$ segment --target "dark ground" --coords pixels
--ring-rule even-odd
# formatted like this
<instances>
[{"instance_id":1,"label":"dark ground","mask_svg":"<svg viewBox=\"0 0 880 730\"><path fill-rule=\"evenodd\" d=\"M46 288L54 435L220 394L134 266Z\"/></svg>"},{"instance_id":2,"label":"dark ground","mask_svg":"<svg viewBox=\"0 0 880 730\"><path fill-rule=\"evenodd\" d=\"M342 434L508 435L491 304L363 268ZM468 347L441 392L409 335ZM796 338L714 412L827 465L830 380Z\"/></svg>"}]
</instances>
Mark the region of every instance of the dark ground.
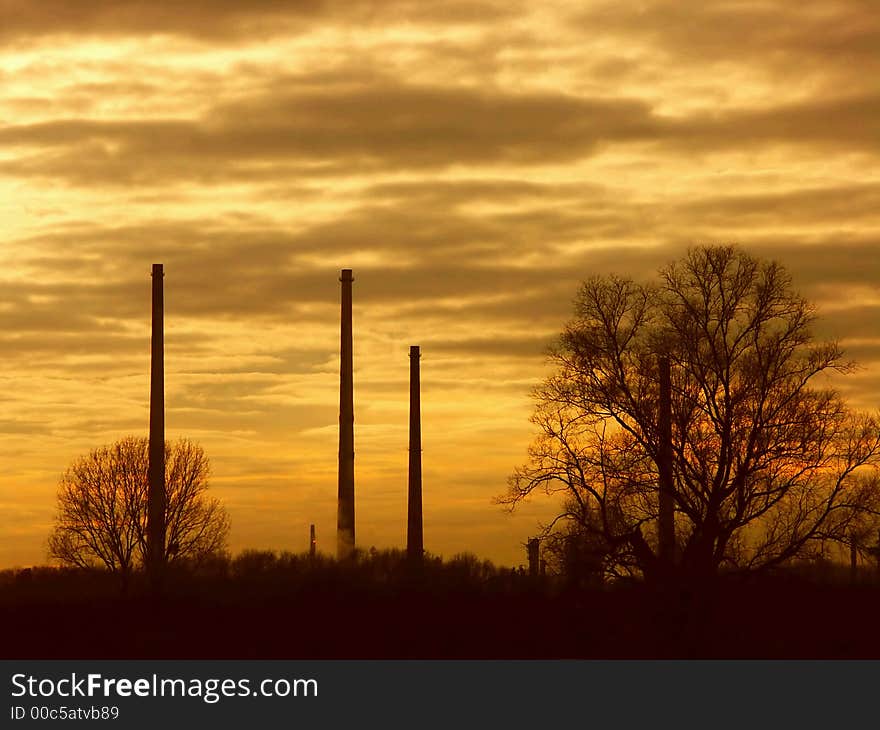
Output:
<instances>
[{"instance_id":1,"label":"dark ground","mask_svg":"<svg viewBox=\"0 0 880 730\"><path fill-rule=\"evenodd\" d=\"M526 579L454 580L447 574L432 574L419 583L394 577L378 581L374 576L352 580L342 573L287 576L271 571L264 574L207 579L179 576L159 601L135 584L126 598L103 576L72 574L21 575L0 585L0 659L94 658L345 659L440 658L494 659L737 658L880 658L880 586L819 583L789 576L744 582L728 581L692 592L674 591L664 598L640 585L600 589L565 590L560 585Z\"/></svg>"}]
</instances>

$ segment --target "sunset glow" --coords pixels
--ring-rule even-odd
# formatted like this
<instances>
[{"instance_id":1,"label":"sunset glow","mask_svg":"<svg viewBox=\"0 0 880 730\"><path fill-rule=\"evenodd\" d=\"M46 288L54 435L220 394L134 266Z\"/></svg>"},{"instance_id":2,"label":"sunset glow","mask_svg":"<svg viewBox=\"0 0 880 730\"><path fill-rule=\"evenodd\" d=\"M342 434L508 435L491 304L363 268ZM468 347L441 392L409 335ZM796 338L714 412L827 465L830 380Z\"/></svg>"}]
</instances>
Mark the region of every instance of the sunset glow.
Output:
<instances>
[{"instance_id":1,"label":"sunset glow","mask_svg":"<svg viewBox=\"0 0 880 730\"><path fill-rule=\"evenodd\" d=\"M567 319L580 280L612 271L643 279L696 243L739 243L750 253L780 260L821 316L815 334L838 339L863 369L834 383L858 409L875 410L880 402L880 21L875 0L719 2L652 0L643 2L343 0L202 0L173 6L139 1L0 0L0 354L0 568L45 563L59 476L75 457L127 435L146 436L148 420L150 264L165 266L167 436L199 441L212 463L212 492L228 507L232 547L306 551L313 522L321 551L335 551L339 354L339 269L353 268L357 541L361 548L403 547L406 534L408 351L421 345L425 548L447 557L466 550L509 566L525 562L524 542L559 509L552 500L533 500L510 515L493 503L532 440L530 389L548 373L543 353Z\"/></svg>"}]
</instances>

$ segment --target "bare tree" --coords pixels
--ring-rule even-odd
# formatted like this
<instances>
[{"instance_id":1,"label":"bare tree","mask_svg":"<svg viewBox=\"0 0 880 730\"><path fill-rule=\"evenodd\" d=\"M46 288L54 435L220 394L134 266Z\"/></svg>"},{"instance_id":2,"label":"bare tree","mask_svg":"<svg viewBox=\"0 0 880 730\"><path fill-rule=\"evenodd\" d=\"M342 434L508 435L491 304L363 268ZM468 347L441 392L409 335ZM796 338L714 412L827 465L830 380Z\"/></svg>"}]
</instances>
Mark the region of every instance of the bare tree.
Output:
<instances>
[{"instance_id":1,"label":"bare tree","mask_svg":"<svg viewBox=\"0 0 880 730\"><path fill-rule=\"evenodd\" d=\"M49 556L65 565L84 567L102 565L126 580L133 570L144 564L147 548L148 438L127 437L112 445L99 448L76 460L61 477L57 496L58 508L55 527L49 538ZM197 561L225 550L229 529L229 519L225 509L218 500L206 494L210 472L209 463L201 447L188 440L183 439L173 444L166 442L166 555L169 562L183 560Z\"/></svg>"},{"instance_id":2,"label":"bare tree","mask_svg":"<svg viewBox=\"0 0 880 730\"><path fill-rule=\"evenodd\" d=\"M660 271L659 283L643 285L622 277L593 278L581 286L574 315L551 354L556 371L535 391L537 406L532 420L540 430L529 451L529 462L510 477L508 493L500 500L512 508L537 489L565 495L560 521L605 549L605 568L611 572L637 572L649 578L672 567L658 560L658 465L660 454L658 355L670 358L672 374L672 433L675 546L673 563L685 575L706 578L722 569L751 570L776 565L793 558L816 555L829 542L846 543L876 521L879 505L880 426L876 417L852 412L834 389L819 386L821 373L852 371L836 342L815 342L811 330L816 311L793 290L790 277L779 263L754 258L734 247L702 247Z\"/></svg>"}]
</instances>

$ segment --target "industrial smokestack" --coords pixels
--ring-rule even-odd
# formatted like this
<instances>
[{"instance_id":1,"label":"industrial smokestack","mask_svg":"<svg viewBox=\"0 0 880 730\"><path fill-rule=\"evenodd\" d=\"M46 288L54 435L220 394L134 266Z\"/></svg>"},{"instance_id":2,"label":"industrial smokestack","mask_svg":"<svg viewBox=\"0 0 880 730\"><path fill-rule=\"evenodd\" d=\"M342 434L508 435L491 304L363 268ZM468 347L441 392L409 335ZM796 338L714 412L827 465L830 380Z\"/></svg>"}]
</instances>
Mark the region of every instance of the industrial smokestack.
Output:
<instances>
[{"instance_id":1,"label":"industrial smokestack","mask_svg":"<svg viewBox=\"0 0 880 730\"><path fill-rule=\"evenodd\" d=\"M314 559L316 556L316 535L315 524L310 524L310 543L309 554L311 559Z\"/></svg>"},{"instance_id":2,"label":"industrial smokestack","mask_svg":"<svg viewBox=\"0 0 880 730\"><path fill-rule=\"evenodd\" d=\"M659 555L662 565L667 568L673 564L675 545L674 520L674 497L671 419L671 379L669 358L661 355L658 360L659 380L658 434L659 438L658 468L659 478L659 517L658 521Z\"/></svg>"},{"instance_id":3,"label":"industrial smokestack","mask_svg":"<svg viewBox=\"0 0 880 730\"><path fill-rule=\"evenodd\" d=\"M407 557L410 561L421 562L423 558L422 484L421 443L420 402L420 346L410 346L410 399L409 444L408 501Z\"/></svg>"},{"instance_id":4,"label":"industrial smokestack","mask_svg":"<svg viewBox=\"0 0 880 730\"><path fill-rule=\"evenodd\" d=\"M527 554L529 566L529 575L533 578L537 578L540 574L540 542L538 538L530 538L527 544Z\"/></svg>"},{"instance_id":5,"label":"industrial smokestack","mask_svg":"<svg viewBox=\"0 0 880 730\"><path fill-rule=\"evenodd\" d=\"M354 458L353 364L352 345L352 270L343 268L340 275L341 287L341 338L340 399L338 483L337 556L340 560L348 558L353 552L355 544Z\"/></svg>"},{"instance_id":6,"label":"industrial smokestack","mask_svg":"<svg viewBox=\"0 0 880 730\"><path fill-rule=\"evenodd\" d=\"M154 587L159 586L165 563L165 429L164 406L164 347L163 264L152 264L152 316L151 361L150 417L148 471L148 499L147 550L148 570Z\"/></svg>"},{"instance_id":7,"label":"industrial smokestack","mask_svg":"<svg viewBox=\"0 0 880 730\"><path fill-rule=\"evenodd\" d=\"M857 582L857 576L858 572L857 565L857 552L858 544L855 532L854 531L850 533L850 582L854 584Z\"/></svg>"}]
</instances>

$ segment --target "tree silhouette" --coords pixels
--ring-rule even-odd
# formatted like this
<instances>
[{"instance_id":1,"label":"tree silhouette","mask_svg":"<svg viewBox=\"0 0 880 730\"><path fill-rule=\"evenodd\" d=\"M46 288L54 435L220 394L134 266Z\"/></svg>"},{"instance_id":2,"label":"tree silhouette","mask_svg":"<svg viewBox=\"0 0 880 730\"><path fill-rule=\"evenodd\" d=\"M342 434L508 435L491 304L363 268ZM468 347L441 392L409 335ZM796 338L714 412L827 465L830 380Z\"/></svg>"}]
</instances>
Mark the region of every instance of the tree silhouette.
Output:
<instances>
[{"instance_id":1,"label":"tree silhouette","mask_svg":"<svg viewBox=\"0 0 880 730\"><path fill-rule=\"evenodd\" d=\"M102 565L121 576L125 583L132 571L145 564L147 545L148 439L128 436L112 445L99 448L76 460L61 477L58 491L56 525L49 538L49 555L64 565L83 567ZM219 501L206 495L210 470L208 459L200 446L188 440L182 439L173 444L166 442L166 555L169 562L182 560L199 561L225 549L229 528L228 514Z\"/></svg>"},{"instance_id":2,"label":"tree silhouette","mask_svg":"<svg viewBox=\"0 0 880 730\"><path fill-rule=\"evenodd\" d=\"M578 292L575 314L550 354L556 371L533 393L538 403L532 419L540 431L529 450L529 461L510 476L508 493L499 500L512 508L537 489L564 495L563 509L548 531L561 520L567 531L603 548L605 570L656 578L675 567L680 575L703 580L723 569L754 570L821 553L832 542L847 543L876 519L879 506L880 427L875 417L856 413L818 376L831 371L845 373L854 369L835 342L816 342L811 332L815 309L793 290L790 277L779 263L755 259L734 246L697 248L659 271L659 282L645 285L617 276L589 279ZM658 548L658 466L663 441L659 421L659 355L671 362L672 478L675 542L672 560L660 560Z\"/></svg>"}]
</instances>

